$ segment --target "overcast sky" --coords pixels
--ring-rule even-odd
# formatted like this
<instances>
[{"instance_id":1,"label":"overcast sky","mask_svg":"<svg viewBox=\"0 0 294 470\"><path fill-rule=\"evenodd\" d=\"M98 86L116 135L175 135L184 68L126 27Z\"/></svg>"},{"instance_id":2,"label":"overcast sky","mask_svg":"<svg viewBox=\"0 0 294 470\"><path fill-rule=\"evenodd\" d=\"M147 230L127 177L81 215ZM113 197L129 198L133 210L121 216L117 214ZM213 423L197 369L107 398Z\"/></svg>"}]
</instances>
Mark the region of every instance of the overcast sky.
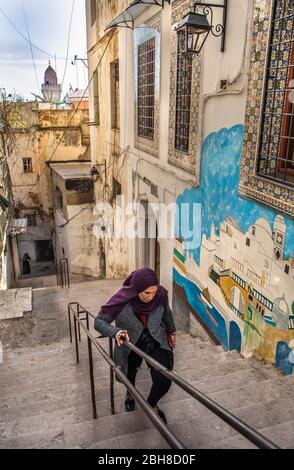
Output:
<instances>
[{"instance_id":1,"label":"overcast sky","mask_svg":"<svg viewBox=\"0 0 294 470\"><path fill-rule=\"evenodd\" d=\"M44 83L44 73L48 65L48 61L51 60L51 64L55 69L55 59L34 48L33 52L36 66L37 80L34 72L32 57L29 43L19 34L4 16L3 11L19 31L28 39L28 34L25 20L26 16L31 42L47 53L57 56L56 69L58 76L58 82L62 83L66 62L67 48L69 29L72 7L74 6L69 47L69 59L65 76L62 97L68 91L70 84L74 87L85 88L87 81L87 69L80 61L76 67L71 64L75 54L82 58L86 57L85 0L0 0L0 87L4 87L9 93L14 91L28 99L34 99L30 92L38 94L42 93L38 89L37 79L40 86Z\"/></svg>"}]
</instances>

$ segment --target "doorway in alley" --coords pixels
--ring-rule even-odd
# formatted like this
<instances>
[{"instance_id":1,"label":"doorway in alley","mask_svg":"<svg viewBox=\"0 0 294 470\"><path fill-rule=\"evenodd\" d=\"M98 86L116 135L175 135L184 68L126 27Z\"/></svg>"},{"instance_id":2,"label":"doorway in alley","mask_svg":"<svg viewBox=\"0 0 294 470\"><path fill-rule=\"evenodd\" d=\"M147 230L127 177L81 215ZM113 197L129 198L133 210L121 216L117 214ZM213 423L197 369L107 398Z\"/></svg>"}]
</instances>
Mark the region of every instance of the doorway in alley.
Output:
<instances>
[{"instance_id":1,"label":"doorway in alley","mask_svg":"<svg viewBox=\"0 0 294 470\"><path fill-rule=\"evenodd\" d=\"M53 244L52 240L41 240L39 241L34 241L35 245L36 261L39 262L54 261L54 253Z\"/></svg>"},{"instance_id":2,"label":"doorway in alley","mask_svg":"<svg viewBox=\"0 0 294 470\"><path fill-rule=\"evenodd\" d=\"M144 237L139 245L140 253L139 252L140 267L148 267L154 270L160 281L160 244L158 238L158 226L157 222L156 217L152 209L148 204L148 201L140 201L144 209L144 218L143 222L144 230Z\"/></svg>"}]
</instances>

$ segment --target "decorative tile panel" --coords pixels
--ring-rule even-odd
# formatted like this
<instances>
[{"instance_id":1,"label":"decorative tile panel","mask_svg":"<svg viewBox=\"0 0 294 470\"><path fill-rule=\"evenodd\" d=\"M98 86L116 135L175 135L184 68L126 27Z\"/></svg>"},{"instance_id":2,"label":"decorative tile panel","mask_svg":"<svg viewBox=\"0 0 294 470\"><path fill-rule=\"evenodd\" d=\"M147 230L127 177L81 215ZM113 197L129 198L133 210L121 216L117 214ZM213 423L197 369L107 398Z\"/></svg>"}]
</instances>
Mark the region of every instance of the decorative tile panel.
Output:
<instances>
[{"instance_id":1,"label":"decorative tile panel","mask_svg":"<svg viewBox=\"0 0 294 470\"><path fill-rule=\"evenodd\" d=\"M257 166L262 119L263 104L270 36L273 0L256 0L255 5L252 44L250 58L248 91L245 121L245 132L244 137L239 189L240 194L254 199L289 215L294 216L294 191L289 187L276 181L272 181L257 175ZM278 0L279 3L287 3L293 2L293 0ZM272 138L272 145L276 146L275 136L273 133ZM275 102L276 106L280 103Z\"/></svg>"}]
</instances>

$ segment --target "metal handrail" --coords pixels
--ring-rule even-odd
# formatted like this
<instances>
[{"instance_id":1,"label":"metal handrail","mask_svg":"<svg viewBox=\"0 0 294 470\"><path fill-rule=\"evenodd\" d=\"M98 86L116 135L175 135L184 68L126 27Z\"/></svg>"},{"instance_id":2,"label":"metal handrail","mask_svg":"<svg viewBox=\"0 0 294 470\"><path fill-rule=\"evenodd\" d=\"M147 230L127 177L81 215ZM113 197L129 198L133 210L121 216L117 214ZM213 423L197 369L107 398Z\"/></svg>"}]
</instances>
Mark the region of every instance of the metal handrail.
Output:
<instances>
[{"instance_id":1,"label":"metal handrail","mask_svg":"<svg viewBox=\"0 0 294 470\"><path fill-rule=\"evenodd\" d=\"M229 425L255 445L261 449L279 449L279 447L274 443L230 412L214 401L198 390L186 381L177 373L168 369L145 353L130 342L124 340L124 344L126 346L137 354L153 367L158 370L164 375L194 398ZM69 304L69 312L72 305L77 305L77 313L73 312L75 317L82 313L86 314L88 319L89 316L95 320L95 316L93 315L77 303ZM123 383L125 384L125 380L128 381L120 369L113 362L116 376L117 374L117 368L124 377ZM76 350L78 350L77 335L76 336ZM137 400L133 391L131 392L137 402ZM112 350L112 339L110 339L111 348ZM72 332L71 335L71 343L72 341ZM110 362L104 357L108 363ZM131 384L132 388L136 389ZM103 350L106 355L108 354Z\"/></svg>"}]
</instances>

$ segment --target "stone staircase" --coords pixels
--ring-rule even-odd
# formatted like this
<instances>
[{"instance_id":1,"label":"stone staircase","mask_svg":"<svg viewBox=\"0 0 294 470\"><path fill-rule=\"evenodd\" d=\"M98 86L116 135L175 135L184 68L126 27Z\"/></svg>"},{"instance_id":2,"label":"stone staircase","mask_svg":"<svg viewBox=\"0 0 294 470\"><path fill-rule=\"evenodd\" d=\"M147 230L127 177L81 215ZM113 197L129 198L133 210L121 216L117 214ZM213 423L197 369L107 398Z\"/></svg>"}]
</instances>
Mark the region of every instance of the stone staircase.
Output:
<instances>
[{"instance_id":1,"label":"stone staircase","mask_svg":"<svg viewBox=\"0 0 294 470\"><path fill-rule=\"evenodd\" d=\"M80 350L80 364L76 366L74 348L66 337L50 344L44 344L7 351L4 355L4 363L0 365L0 448L90 448L95 449L168 448L167 444L138 406L132 414L124 412L124 402L125 390L122 384L115 383L115 397L116 415L111 416L109 393L109 369L96 351L94 358L98 420L93 420L90 391L86 341L83 335ZM244 359L236 351L228 352L220 347L179 332L175 358L175 370L197 388L283 448L294 448L294 376L285 376L272 365L267 365L255 359ZM176 386L172 385L170 392L159 403L166 414L169 426L187 448L199 449L208 448L255 448L252 444ZM147 366L143 365L138 375L137 387L146 397L151 386ZM107 350L109 340L100 340Z\"/></svg>"}]
</instances>

